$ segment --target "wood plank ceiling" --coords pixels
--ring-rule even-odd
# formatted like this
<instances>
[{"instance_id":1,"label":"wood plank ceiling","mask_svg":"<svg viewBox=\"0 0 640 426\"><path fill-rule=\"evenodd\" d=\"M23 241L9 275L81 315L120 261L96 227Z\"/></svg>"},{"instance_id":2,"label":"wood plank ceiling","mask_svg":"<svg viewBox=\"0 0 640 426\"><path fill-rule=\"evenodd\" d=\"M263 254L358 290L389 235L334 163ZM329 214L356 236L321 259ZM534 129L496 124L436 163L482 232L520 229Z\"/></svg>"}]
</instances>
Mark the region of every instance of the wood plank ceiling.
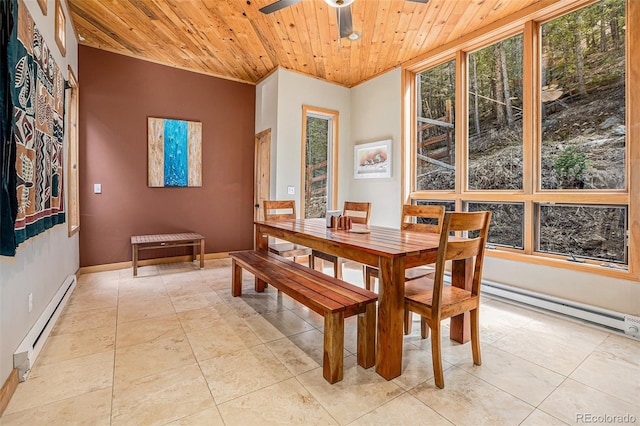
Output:
<instances>
[{"instance_id":1,"label":"wood plank ceiling","mask_svg":"<svg viewBox=\"0 0 640 426\"><path fill-rule=\"evenodd\" d=\"M431 0L426 4L400 0L357 0L352 4L353 28L363 36L358 40L338 39L338 28L335 10L321 0L306 0L268 15L261 14L258 9L276 0L67 0L80 44L159 63L242 82L255 83L279 66L349 87L356 85L437 47L507 16L541 0Z\"/></svg>"}]
</instances>

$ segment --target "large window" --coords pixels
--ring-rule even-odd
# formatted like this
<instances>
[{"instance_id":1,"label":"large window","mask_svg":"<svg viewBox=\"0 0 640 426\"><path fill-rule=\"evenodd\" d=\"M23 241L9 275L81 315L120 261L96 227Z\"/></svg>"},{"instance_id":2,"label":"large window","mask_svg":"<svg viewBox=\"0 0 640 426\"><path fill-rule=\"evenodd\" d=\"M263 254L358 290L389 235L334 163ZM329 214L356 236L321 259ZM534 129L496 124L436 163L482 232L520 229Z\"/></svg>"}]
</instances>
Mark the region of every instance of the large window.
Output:
<instances>
[{"instance_id":1,"label":"large window","mask_svg":"<svg viewBox=\"0 0 640 426\"><path fill-rule=\"evenodd\" d=\"M491 225L489 230L488 241L490 245L506 247L516 249L524 249L524 203L504 203L466 202L466 210L470 212L485 211L492 211Z\"/></svg>"},{"instance_id":2,"label":"large window","mask_svg":"<svg viewBox=\"0 0 640 426\"><path fill-rule=\"evenodd\" d=\"M575 190L580 189L625 189L625 17L623 0L605 0L541 25L542 38L541 107L541 181L543 189Z\"/></svg>"},{"instance_id":3,"label":"large window","mask_svg":"<svg viewBox=\"0 0 640 426\"><path fill-rule=\"evenodd\" d=\"M442 203L461 211L489 210L493 212L489 240L491 255L521 260L534 259L570 268L585 268L611 275L640 272L640 262L634 261L634 240L629 235L630 224L640 221L638 179L630 167L630 159L638 158L640 139L631 144L630 137L638 137L638 99L629 95L630 78L638 79L638 66L630 65L628 57L640 56L640 43L627 45L628 39L639 31L629 24L640 20L640 7L621 0L577 0L568 12L568 1L533 11L528 19L493 28L484 35L448 45L433 56L415 60L405 68L413 104L411 108L411 186L409 196L413 203Z\"/></svg>"},{"instance_id":4,"label":"large window","mask_svg":"<svg viewBox=\"0 0 640 426\"><path fill-rule=\"evenodd\" d=\"M572 261L578 261L582 258L593 259L620 264L625 264L627 260L626 242L627 218L627 206L604 206L537 204L537 213L538 251L566 255Z\"/></svg>"},{"instance_id":5,"label":"large window","mask_svg":"<svg viewBox=\"0 0 640 426\"><path fill-rule=\"evenodd\" d=\"M456 76L455 61L453 60L422 72L417 75L417 125L416 162L417 166L416 187L420 190L453 190L455 186L455 127L453 110L455 106L455 80Z\"/></svg>"},{"instance_id":6,"label":"large window","mask_svg":"<svg viewBox=\"0 0 640 426\"><path fill-rule=\"evenodd\" d=\"M469 69L469 102L468 115L469 119L468 154L468 189L490 190L495 189L522 189L522 168L523 146L522 133L523 109L522 66L523 40L522 35L517 35L472 53L468 55Z\"/></svg>"},{"instance_id":7,"label":"large window","mask_svg":"<svg viewBox=\"0 0 640 426\"><path fill-rule=\"evenodd\" d=\"M335 188L336 178L335 156L337 151L337 128L338 112L304 106L303 111L303 180L302 185L303 213L305 218L322 218L326 217L326 211L334 208L336 192Z\"/></svg>"}]
</instances>

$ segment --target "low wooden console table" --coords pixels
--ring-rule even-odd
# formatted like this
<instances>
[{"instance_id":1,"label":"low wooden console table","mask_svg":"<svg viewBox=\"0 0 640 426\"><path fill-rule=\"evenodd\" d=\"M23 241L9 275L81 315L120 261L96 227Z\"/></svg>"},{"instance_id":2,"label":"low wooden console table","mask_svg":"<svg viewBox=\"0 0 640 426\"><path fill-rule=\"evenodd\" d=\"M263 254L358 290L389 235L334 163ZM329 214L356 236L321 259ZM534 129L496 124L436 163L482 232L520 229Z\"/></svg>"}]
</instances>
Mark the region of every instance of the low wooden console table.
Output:
<instances>
[{"instance_id":1,"label":"low wooden console table","mask_svg":"<svg viewBox=\"0 0 640 426\"><path fill-rule=\"evenodd\" d=\"M163 248L188 247L193 247L192 260L196 259L197 246L199 247L200 263L200 268L204 268L204 257L205 239L201 234L195 233L177 233L173 234L163 234L135 236L131 236L133 276L137 276L138 256L138 252L142 250L158 249Z\"/></svg>"}]
</instances>

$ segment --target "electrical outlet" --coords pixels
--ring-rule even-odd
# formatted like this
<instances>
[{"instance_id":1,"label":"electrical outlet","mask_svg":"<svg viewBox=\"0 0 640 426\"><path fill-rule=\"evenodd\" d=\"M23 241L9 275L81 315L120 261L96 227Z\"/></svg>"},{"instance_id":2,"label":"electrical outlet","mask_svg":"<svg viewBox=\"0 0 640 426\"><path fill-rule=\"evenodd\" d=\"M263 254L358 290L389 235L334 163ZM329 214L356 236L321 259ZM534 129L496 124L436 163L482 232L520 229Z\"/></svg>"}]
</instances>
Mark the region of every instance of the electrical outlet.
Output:
<instances>
[{"instance_id":1,"label":"electrical outlet","mask_svg":"<svg viewBox=\"0 0 640 426\"><path fill-rule=\"evenodd\" d=\"M33 294L31 293L29 293L28 300L28 311L31 312L32 312L33 304Z\"/></svg>"},{"instance_id":2,"label":"electrical outlet","mask_svg":"<svg viewBox=\"0 0 640 426\"><path fill-rule=\"evenodd\" d=\"M290 195L295 195L295 187L293 186L288 186L287 189L287 194Z\"/></svg>"}]
</instances>

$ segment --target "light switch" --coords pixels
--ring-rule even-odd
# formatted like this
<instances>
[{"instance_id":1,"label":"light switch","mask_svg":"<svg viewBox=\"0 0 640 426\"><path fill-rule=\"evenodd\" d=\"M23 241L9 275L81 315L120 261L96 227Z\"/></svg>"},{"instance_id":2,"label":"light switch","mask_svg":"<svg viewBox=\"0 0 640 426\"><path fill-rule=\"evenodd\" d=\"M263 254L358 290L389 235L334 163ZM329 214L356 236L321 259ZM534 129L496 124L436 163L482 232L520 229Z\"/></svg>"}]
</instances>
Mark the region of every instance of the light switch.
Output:
<instances>
[{"instance_id":1,"label":"light switch","mask_svg":"<svg viewBox=\"0 0 640 426\"><path fill-rule=\"evenodd\" d=\"M94 193L96 194L100 194L102 192L101 185L101 184L97 183L99 184L94 184Z\"/></svg>"},{"instance_id":2,"label":"light switch","mask_svg":"<svg viewBox=\"0 0 640 426\"><path fill-rule=\"evenodd\" d=\"M295 193L295 187L293 186L288 186L287 189L287 194L290 195L294 195Z\"/></svg>"}]
</instances>

